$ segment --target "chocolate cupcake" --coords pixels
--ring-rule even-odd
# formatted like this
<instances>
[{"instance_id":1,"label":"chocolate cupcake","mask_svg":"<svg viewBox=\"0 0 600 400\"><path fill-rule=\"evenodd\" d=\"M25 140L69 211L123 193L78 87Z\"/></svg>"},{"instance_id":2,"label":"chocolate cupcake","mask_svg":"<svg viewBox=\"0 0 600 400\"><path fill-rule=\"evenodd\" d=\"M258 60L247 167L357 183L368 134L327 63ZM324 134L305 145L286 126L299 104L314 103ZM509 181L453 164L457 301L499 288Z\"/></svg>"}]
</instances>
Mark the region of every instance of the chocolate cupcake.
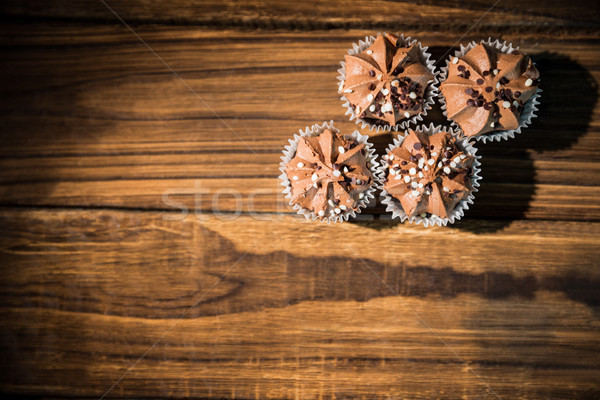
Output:
<instances>
[{"instance_id":1,"label":"chocolate cupcake","mask_svg":"<svg viewBox=\"0 0 600 400\"><path fill-rule=\"evenodd\" d=\"M387 205L386 211L393 212L392 217L417 223L423 223L426 227L430 225L446 225L454 222L462 217L469 204L473 203L474 195L479 185L479 163L475 155L476 149L464 139L457 139L452 129L431 125L429 127L421 126L414 130L407 130L405 137L398 137L388 148L381 165L383 203Z\"/></svg>"},{"instance_id":2,"label":"chocolate cupcake","mask_svg":"<svg viewBox=\"0 0 600 400\"><path fill-rule=\"evenodd\" d=\"M446 62L446 67L442 68L440 89L442 94L441 102L444 113L462 132L461 136L472 137L485 141L511 138L523 128L529 125L537 110L538 98L541 91L538 87L540 74L530 58L505 42L487 40L477 44L473 42L460 50Z\"/></svg>"},{"instance_id":3,"label":"chocolate cupcake","mask_svg":"<svg viewBox=\"0 0 600 400\"><path fill-rule=\"evenodd\" d=\"M340 83L338 89L351 120L356 119L356 123L361 123L363 128L367 126L372 130L398 130L407 126L411 122L420 121L431 107L437 94L437 80L434 64L426 50L418 41L386 33L364 38L352 47L345 58L345 62L341 62L342 68L338 70Z\"/></svg>"},{"instance_id":4,"label":"chocolate cupcake","mask_svg":"<svg viewBox=\"0 0 600 400\"><path fill-rule=\"evenodd\" d=\"M374 198L373 193L379 182L378 173L378 164L371 144L367 142L368 136L363 136L357 131L350 135L342 135L331 123L317 124L300 131L285 149L280 166L282 183L286 197L295 210L309 219L317 219L330 222L340 222L354 216Z\"/></svg>"}]
</instances>

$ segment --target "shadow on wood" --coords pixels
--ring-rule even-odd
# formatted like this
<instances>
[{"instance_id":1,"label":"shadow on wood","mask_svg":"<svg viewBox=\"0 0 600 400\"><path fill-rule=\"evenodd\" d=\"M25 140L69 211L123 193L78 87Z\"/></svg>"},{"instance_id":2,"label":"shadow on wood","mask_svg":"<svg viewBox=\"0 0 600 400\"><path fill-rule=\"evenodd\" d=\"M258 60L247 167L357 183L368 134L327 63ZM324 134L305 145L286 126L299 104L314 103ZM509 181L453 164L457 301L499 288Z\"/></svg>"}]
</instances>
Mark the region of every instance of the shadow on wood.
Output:
<instances>
[{"instance_id":1,"label":"shadow on wood","mask_svg":"<svg viewBox=\"0 0 600 400\"><path fill-rule=\"evenodd\" d=\"M526 218L530 203L535 195L537 181L532 153L551 152L567 149L575 143L587 132L597 100L597 83L588 71L576 62L562 55L545 52L532 56L540 71L542 78L541 89L543 90L540 109L531 125L511 140L489 143L476 142L475 146L479 149L478 154L482 156L481 163L481 186L475 196L475 202L462 218L451 227L476 233L488 233L501 230L510 225L512 221ZM426 120L450 126L442 114L437 103ZM438 59L446 54L448 48L435 46L430 48L434 59ZM375 224L370 223L364 225L376 229L384 229L394 226L387 223ZM444 61L440 60L437 65L445 65ZM490 183L497 191L491 191ZM493 221L481 221L480 218ZM361 223L359 219L353 223Z\"/></svg>"}]
</instances>

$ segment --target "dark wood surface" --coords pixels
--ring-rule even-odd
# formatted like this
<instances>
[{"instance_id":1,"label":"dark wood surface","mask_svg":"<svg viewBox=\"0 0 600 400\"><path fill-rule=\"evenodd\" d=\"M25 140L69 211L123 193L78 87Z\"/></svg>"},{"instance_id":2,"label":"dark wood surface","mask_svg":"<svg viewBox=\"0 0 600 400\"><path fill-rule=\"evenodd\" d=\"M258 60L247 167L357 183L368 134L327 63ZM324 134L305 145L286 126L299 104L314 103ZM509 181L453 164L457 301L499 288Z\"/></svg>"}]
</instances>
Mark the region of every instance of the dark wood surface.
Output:
<instances>
[{"instance_id":1,"label":"dark wood surface","mask_svg":"<svg viewBox=\"0 0 600 400\"><path fill-rule=\"evenodd\" d=\"M82 1L6 1L0 7L3 22L0 29L0 169L0 353L3 357L0 393L29 397L84 398L389 399L480 399L599 398L600 392L600 142L598 4L561 1L528 4L511 0L455 2L224 2ZM280 194L278 162L287 139L304 126L330 119L346 133L359 128L347 120L336 90L337 65L352 42L386 28L420 38L438 60L457 44L491 36L509 40L531 54L542 74L542 107L533 125L512 141L481 145L483 183L464 219L450 227L427 229L390 220L379 203L369 208L359 220L333 225L306 222L295 216ZM380 151L392 141L392 134L375 134L371 139ZM426 121L444 123L438 105Z\"/></svg>"}]
</instances>

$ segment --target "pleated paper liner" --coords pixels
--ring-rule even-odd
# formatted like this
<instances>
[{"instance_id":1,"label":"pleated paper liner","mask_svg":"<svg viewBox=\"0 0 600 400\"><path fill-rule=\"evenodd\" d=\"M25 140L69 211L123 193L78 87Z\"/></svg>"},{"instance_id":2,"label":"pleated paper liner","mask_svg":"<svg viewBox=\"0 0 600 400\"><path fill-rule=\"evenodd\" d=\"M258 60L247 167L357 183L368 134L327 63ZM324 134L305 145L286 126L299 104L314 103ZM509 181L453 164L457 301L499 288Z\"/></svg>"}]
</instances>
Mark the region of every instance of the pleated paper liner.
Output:
<instances>
[{"instance_id":1,"label":"pleated paper liner","mask_svg":"<svg viewBox=\"0 0 600 400\"><path fill-rule=\"evenodd\" d=\"M539 101L542 90L538 87L534 95L524 104L524 108L519 119L519 125L518 129L500 131L496 131L482 135L472 137L473 139L482 141L484 144L488 141L492 142L512 139L524 129L531 124L532 119L536 117L536 112L538 111ZM440 83L447 79L450 61L455 57L462 57L470 50L479 44L484 44L496 49L504 53L509 54L519 49L506 41L502 42L488 38L487 40L483 40L478 43L473 41L465 46L461 44L459 49L451 56L446 61L445 66L441 68L439 79ZM461 132L460 127L457 123L448 117L446 101L440 90L439 99L444 116L450 121L452 126Z\"/></svg>"},{"instance_id":2,"label":"pleated paper liner","mask_svg":"<svg viewBox=\"0 0 600 400\"><path fill-rule=\"evenodd\" d=\"M350 218L355 218L357 214L371 202L375 199L374 193L380 182L379 169L379 164L372 144L368 142L368 136L361 135L357 130L350 134L342 135L347 139L351 139L359 143L365 143L366 156L368 167L372 174L372 180L371 184L367 189L363 191L363 197L358 202L358 206L356 210L349 209L329 217L325 218L320 217L310 210L302 207L292 201L291 192L291 183L285 172L285 168L295 155L300 137L308 137L317 136L327 129L337 132L340 131L333 126L333 121L318 124L308 126L303 130L299 130L299 134L295 134L293 139L289 139L289 145L285 146L283 152L281 159L280 168L281 174L279 177L284 188L283 192L289 203L298 214L302 215L308 220L317 220L330 222L342 222L346 221Z\"/></svg>"},{"instance_id":3,"label":"pleated paper liner","mask_svg":"<svg viewBox=\"0 0 600 400\"><path fill-rule=\"evenodd\" d=\"M428 47L423 47L419 41L410 37L405 38L402 33L398 38L398 42L409 46L417 44L420 56L420 61L425 65L429 72L433 74L434 80L427 85L424 94L425 101L423 105L423 112L401 121L392 126L388 124L373 124L358 117L354 109L348 100L339 89L345 81L345 61L340 61L341 67L338 71L338 92L342 94L341 98L343 105L347 110L345 115L350 115L349 119L360 125L362 129L367 127L375 133L393 131L399 131L406 128L412 123L417 123L423 120L427 113L432 107L438 94L438 73L435 68L435 61L431 59L431 54L427 52ZM360 40L356 43L353 43L352 48L348 50L348 55L355 55L367 49L375 40L377 36L367 36L364 40Z\"/></svg>"},{"instance_id":4,"label":"pleated paper liner","mask_svg":"<svg viewBox=\"0 0 600 400\"><path fill-rule=\"evenodd\" d=\"M457 132L451 128L442 126L435 126L433 123L428 126L421 125L414 129L417 132L422 132L430 136L442 131L447 132L457 138L456 144L459 149L466 152L475 158L472 166L473 174L471 178L472 191L466 199L461 200L447 218L443 218L433 215L429 217L413 216L408 216L402 208L400 202L387 193L384 187L386 180L388 169L387 161L382 159L380 166L381 183L379 187L381 190L382 203L386 205L386 212L392 212L392 219L399 218L401 222L408 221L409 223L422 224L426 227L431 226L445 226L448 224L452 224L463 217L465 212L474 201L474 193L478 191L480 176L480 164L479 160L482 156L476 156L477 149L465 138L460 139ZM395 148L401 146L409 132L405 132L404 136L398 135L386 150L386 155Z\"/></svg>"}]
</instances>

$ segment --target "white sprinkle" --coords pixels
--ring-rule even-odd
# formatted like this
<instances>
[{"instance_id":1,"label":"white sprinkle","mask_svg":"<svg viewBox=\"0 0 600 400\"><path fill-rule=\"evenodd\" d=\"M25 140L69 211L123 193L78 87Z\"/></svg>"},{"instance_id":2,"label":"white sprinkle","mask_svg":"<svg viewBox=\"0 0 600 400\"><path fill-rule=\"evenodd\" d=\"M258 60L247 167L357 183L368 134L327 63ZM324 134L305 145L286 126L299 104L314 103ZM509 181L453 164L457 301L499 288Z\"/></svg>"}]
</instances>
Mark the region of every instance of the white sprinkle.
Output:
<instances>
[{"instance_id":1,"label":"white sprinkle","mask_svg":"<svg viewBox=\"0 0 600 400\"><path fill-rule=\"evenodd\" d=\"M494 75L498 75L499 71L498 69L494 69L493 72Z\"/></svg>"},{"instance_id":2,"label":"white sprinkle","mask_svg":"<svg viewBox=\"0 0 600 400\"><path fill-rule=\"evenodd\" d=\"M421 212L420 217L425 218L427 214L426 213L422 213Z\"/></svg>"},{"instance_id":3,"label":"white sprinkle","mask_svg":"<svg viewBox=\"0 0 600 400\"><path fill-rule=\"evenodd\" d=\"M338 170L334 170L333 172L333 176L335 177L339 177L341 174L342 173Z\"/></svg>"},{"instance_id":4,"label":"white sprinkle","mask_svg":"<svg viewBox=\"0 0 600 400\"><path fill-rule=\"evenodd\" d=\"M423 167L424 171L429 171L429 167L426 165L425 167L424 165L424 169Z\"/></svg>"},{"instance_id":5,"label":"white sprinkle","mask_svg":"<svg viewBox=\"0 0 600 400\"><path fill-rule=\"evenodd\" d=\"M419 172L418 174L419 178L423 178L424 176L423 172Z\"/></svg>"},{"instance_id":6,"label":"white sprinkle","mask_svg":"<svg viewBox=\"0 0 600 400\"><path fill-rule=\"evenodd\" d=\"M374 98L373 94L369 94L367 97L368 102L369 101L372 101Z\"/></svg>"},{"instance_id":7,"label":"white sprinkle","mask_svg":"<svg viewBox=\"0 0 600 400\"><path fill-rule=\"evenodd\" d=\"M449 188L447 187L443 187L443 191L445 192L449 192Z\"/></svg>"},{"instance_id":8,"label":"white sprinkle","mask_svg":"<svg viewBox=\"0 0 600 400\"><path fill-rule=\"evenodd\" d=\"M417 96L415 92L410 92L409 97L412 99L416 99Z\"/></svg>"},{"instance_id":9,"label":"white sprinkle","mask_svg":"<svg viewBox=\"0 0 600 400\"><path fill-rule=\"evenodd\" d=\"M335 203L330 199L329 198L328 203L331 207L335 207Z\"/></svg>"},{"instance_id":10,"label":"white sprinkle","mask_svg":"<svg viewBox=\"0 0 600 400\"><path fill-rule=\"evenodd\" d=\"M389 154L388 158L390 161L394 159L394 155L393 154Z\"/></svg>"},{"instance_id":11,"label":"white sprinkle","mask_svg":"<svg viewBox=\"0 0 600 400\"><path fill-rule=\"evenodd\" d=\"M379 74L377 77L378 80L381 80L383 76L383 74Z\"/></svg>"},{"instance_id":12,"label":"white sprinkle","mask_svg":"<svg viewBox=\"0 0 600 400\"><path fill-rule=\"evenodd\" d=\"M495 123L493 121L490 123L490 127L493 128L495 127Z\"/></svg>"},{"instance_id":13,"label":"white sprinkle","mask_svg":"<svg viewBox=\"0 0 600 400\"><path fill-rule=\"evenodd\" d=\"M444 157L443 159L442 157L442 162L448 161L446 160L448 159ZM447 150L449 150L448 148Z\"/></svg>"},{"instance_id":14,"label":"white sprinkle","mask_svg":"<svg viewBox=\"0 0 600 400\"><path fill-rule=\"evenodd\" d=\"M340 214L341 213L341 209L339 208L335 208L335 210L334 210L336 214Z\"/></svg>"},{"instance_id":15,"label":"white sprinkle","mask_svg":"<svg viewBox=\"0 0 600 400\"><path fill-rule=\"evenodd\" d=\"M318 213L318 214L320 217L324 216L325 213L324 210L320 210Z\"/></svg>"},{"instance_id":16,"label":"white sprinkle","mask_svg":"<svg viewBox=\"0 0 600 400\"><path fill-rule=\"evenodd\" d=\"M359 186L360 185L362 184L362 181L359 179L357 179L356 182Z\"/></svg>"},{"instance_id":17,"label":"white sprinkle","mask_svg":"<svg viewBox=\"0 0 600 400\"><path fill-rule=\"evenodd\" d=\"M448 174L452 171L451 170L450 168L446 166L446 167L443 168L444 173Z\"/></svg>"},{"instance_id":18,"label":"white sprinkle","mask_svg":"<svg viewBox=\"0 0 600 400\"><path fill-rule=\"evenodd\" d=\"M430 153L432 157L438 156L436 155L439 153L436 152L432 152Z\"/></svg>"},{"instance_id":19,"label":"white sprinkle","mask_svg":"<svg viewBox=\"0 0 600 400\"><path fill-rule=\"evenodd\" d=\"M418 187L418 183L414 181L411 183L411 185L413 188L417 188Z\"/></svg>"},{"instance_id":20,"label":"white sprinkle","mask_svg":"<svg viewBox=\"0 0 600 400\"><path fill-rule=\"evenodd\" d=\"M316 181L318 179L318 175L315 173L311 176L311 180L314 181Z\"/></svg>"},{"instance_id":21,"label":"white sprinkle","mask_svg":"<svg viewBox=\"0 0 600 400\"><path fill-rule=\"evenodd\" d=\"M416 197L421 193L417 190L413 190L411 193L413 197Z\"/></svg>"},{"instance_id":22,"label":"white sprinkle","mask_svg":"<svg viewBox=\"0 0 600 400\"><path fill-rule=\"evenodd\" d=\"M346 151L345 150L343 146L339 146L338 148L338 152L341 154L342 154Z\"/></svg>"},{"instance_id":23,"label":"white sprinkle","mask_svg":"<svg viewBox=\"0 0 600 400\"><path fill-rule=\"evenodd\" d=\"M411 179L407 174L404 178L405 183L409 183Z\"/></svg>"},{"instance_id":24,"label":"white sprinkle","mask_svg":"<svg viewBox=\"0 0 600 400\"><path fill-rule=\"evenodd\" d=\"M386 88L385 88L381 90L381 93L385 96L389 94L389 90Z\"/></svg>"},{"instance_id":25,"label":"white sprinkle","mask_svg":"<svg viewBox=\"0 0 600 400\"><path fill-rule=\"evenodd\" d=\"M450 163L450 167L452 168L456 168L457 164L453 161Z\"/></svg>"},{"instance_id":26,"label":"white sprinkle","mask_svg":"<svg viewBox=\"0 0 600 400\"><path fill-rule=\"evenodd\" d=\"M364 193L360 192L358 197L360 198L358 199L363 199L364 197Z\"/></svg>"},{"instance_id":27,"label":"white sprinkle","mask_svg":"<svg viewBox=\"0 0 600 400\"><path fill-rule=\"evenodd\" d=\"M373 104L369 107L369 111L371 112L375 112L376 108L377 107Z\"/></svg>"},{"instance_id":28,"label":"white sprinkle","mask_svg":"<svg viewBox=\"0 0 600 400\"><path fill-rule=\"evenodd\" d=\"M396 175L396 171L394 169L390 169L390 174L392 175Z\"/></svg>"},{"instance_id":29,"label":"white sprinkle","mask_svg":"<svg viewBox=\"0 0 600 400\"><path fill-rule=\"evenodd\" d=\"M424 158L420 158L422 159L419 159L418 164L419 168L421 168L422 169L425 162Z\"/></svg>"},{"instance_id":30,"label":"white sprinkle","mask_svg":"<svg viewBox=\"0 0 600 400\"><path fill-rule=\"evenodd\" d=\"M397 87L399 85L399 81L397 80L393 80L391 83L392 86Z\"/></svg>"},{"instance_id":31,"label":"white sprinkle","mask_svg":"<svg viewBox=\"0 0 600 400\"><path fill-rule=\"evenodd\" d=\"M365 52L369 55L370 55L374 52L372 50L368 50Z\"/></svg>"},{"instance_id":32,"label":"white sprinkle","mask_svg":"<svg viewBox=\"0 0 600 400\"><path fill-rule=\"evenodd\" d=\"M534 81L530 78L528 78L525 82L525 86L529 87L532 86L533 82Z\"/></svg>"},{"instance_id":33,"label":"white sprinkle","mask_svg":"<svg viewBox=\"0 0 600 400\"><path fill-rule=\"evenodd\" d=\"M343 173L348 173L349 171L347 167L345 165L343 171L345 172Z\"/></svg>"},{"instance_id":34,"label":"white sprinkle","mask_svg":"<svg viewBox=\"0 0 600 400\"><path fill-rule=\"evenodd\" d=\"M395 180L401 180L402 179L402 175L399 174L395 176Z\"/></svg>"},{"instance_id":35,"label":"white sprinkle","mask_svg":"<svg viewBox=\"0 0 600 400\"><path fill-rule=\"evenodd\" d=\"M419 188L423 188L424 187L423 183L419 183L418 186Z\"/></svg>"},{"instance_id":36,"label":"white sprinkle","mask_svg":"<svg viewBox=\"0 0 600 400\"><path fill-rule=\"evenodd\" d=\"M511 105L509 101L504 101L502 104L504 108L510 108Z\"/></svg>"},{"instance_id":37,"label":"white sprinkle","mask_svg":"<svg viewBox=\"0 0 600 400\"><path fill-rule=\"evenodd\" d=\"M458 57L454 57L452 60L453 65L454 64L457 64L459 60Z\"/></svg>"},{"instance_id":38,"label":"white sprinkle","mask_svg":"<svg viewBox=\"0 0 600 400\"><path fill-rule=\"evenodd\" d=\"M451 147L448 146L447 148L446 146L446 150L451 150Z\"/></svg>"},{"instance_id":39,"label":"white sprinkle","mask_svg":"<svg viewBox=\"0 0 600 400\"><path fill-rule=\"evenodd\" d=\"M405 112L404 115L405 118L410 118L410 116L409 112Z\"/></svg>"},{"instance_id":40,"label":"white sprinkle","mask_svg":"<svg viewBox=\"0 0 600 400\"><path fill-rule=\"evenodd\" d=\"M346 89L345 88L344 93L353 93L353 90L351 89Z\"/></svg>"},{"instance_id":41,"label":"white sprinkle","mask_svg":"<svg viewBox=\"0 0 600 400\"><path fill-rule=\"evenodd\" d=\"M459 163L461 158L459 158L461 157L457 155L453 160L455 163Z\"/></svg>"},{"instance_id":42,"label":"white sprinkle","mask_svg":"<svg viewBox=\"0 0 600 400\"><path fill-rule=\"evenodd\" d=\"M519 105L518 101L514 100L516 101L513 101L513 105L516 107L520 106Z\"/></svg>"},{"instance_id":43,"label":"white sprinkle","mask_svg":"<svg viewBox=\"0 0 600 400\"><path fill-rule=\"evenodd\" d=\"M439 162L438 163L437 167L440 168L442 167L442 162L441 161Z\"/></svg>"},{"instance_id":44,"label":"white sprinkle","mask_svg":"<svg viewBox=\"0 0 600 400\"><path fill-rule=\"evenodd\" d=\"M346 210L348 208L344 205L341 205L338 207L342 210Z\"/></svg>"},{"instance_id":45,"label":"white sprinkle","mask_svg":"<svg viewBox=\"0 0 600 400\"><path fill-rule=\"evenodd\" d=\"M496 89L500 89L500 83L498 82L496 86Z\"/></svg>"},{"instance_id":46,"label":"white sprinkle","mask_svg":"<svg viewBox=\"0 0 600 400\"><path fill-rule=\"evenodd\" d=\"M391 112L393 111L393 107L391 103L387 103L382 106L382 111L385 112Z\"/></svg>"},{"instance_id":47,"label":"white sprinkle","mask_svg":"<svg viewBox=\"0 0 600 400\"><path fill-rule=\"evenodd\" d=\"M427 162L428 165L432 166L435 162L436 161L432 158L433 159L429 159Z\"/></svg>"},{"instance_id":48,"label":"white sprinkle","mask_svg":"<svg viewBox=\"0 0 600 400\"><path fill-rule=\"evenodd\" d=\"M431 193L429 190L425 190L425 194L428 195L432 194Z\"/></svg>"},{"instance_id":49,"label":"white sprinkle","mask_svg":"<svg viewBox=\"0 0 600 400\"><path fill-rule=\"evenodd\" d=\"M298 162L297 165L298 168L302 168L304 167L304 163L302 162Z\"/></svg>"},{"instance_id":50,"label":"white sprinkle","mask_svg":"<svg viewBox=\"0 0 600 400\"><path fill-rule=\"evenodd\" d=\"M314 188L318 189L318 187L317 183L314 183L313 186Z\"/></svg>"},{"instance_id":51,"label":"white sprinkle","mask_svg":"<svg viewBox=\"0 0 600 400\"><path fill-rule=\"evenodd\" d=\"M463 161L466 157L466 155L462 154L460 156L461 161L462 159Z\"/></svg>"},{"instance_id":52,"label":"white sprinkle","mask_svg":"<svg viewBox=\"0 0 600 400\"><path fill-rule=\"evenodd\" d=\"M410 175L414 175L416 174L416 170L413 166L412 168L410 168L409 173Z\"/></svg>"},{"instance_id":53,"label":"white sprinkle","mask_svg":"<svg viewBox=\"0 0 600 400\"><path fill-rule=\"evenodd\" d=\"M293 176L293 180L297 181L299 179L298 176Z\"/></svg>"},{"instance_id":54,"label":"white sprinkle","mask_svg":"<svg viewBox=\"0 0 600 400\"><path fill-rule=\"evenodd\" d=\"M334 214L334 210L332 210L334 209L330 210L330 215L333 216Z\"/></svg>"}]
</instances>

